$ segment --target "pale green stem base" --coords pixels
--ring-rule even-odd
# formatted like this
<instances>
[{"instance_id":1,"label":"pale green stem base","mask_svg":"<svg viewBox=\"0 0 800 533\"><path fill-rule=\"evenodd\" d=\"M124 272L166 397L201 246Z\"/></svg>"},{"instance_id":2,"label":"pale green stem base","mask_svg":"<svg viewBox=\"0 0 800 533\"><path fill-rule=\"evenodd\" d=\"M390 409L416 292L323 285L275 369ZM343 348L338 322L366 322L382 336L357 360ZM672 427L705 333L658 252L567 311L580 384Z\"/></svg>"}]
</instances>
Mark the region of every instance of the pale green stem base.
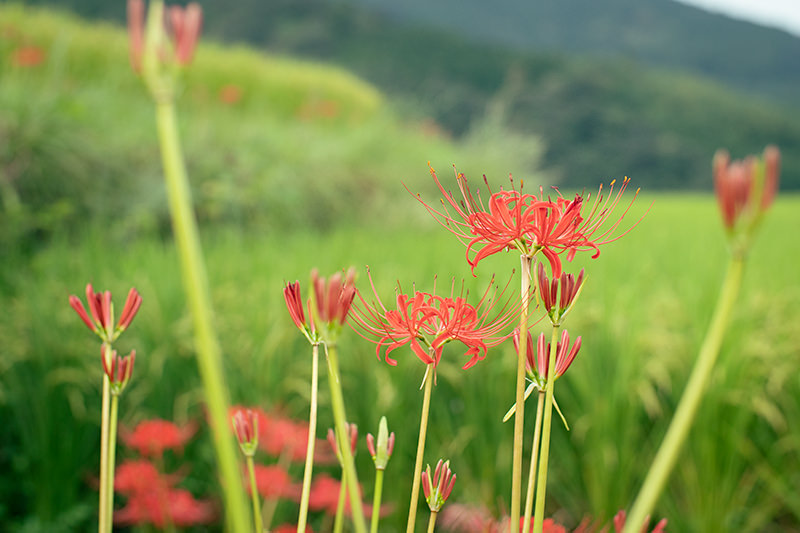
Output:
<instances>
[{"instance_id":1,"label":"pale green stem base","mask_svg":"<svg viewBox=\"0 0 800 533\"><path fill-rule=\"evenodd\" d=\"M343 522L347 486L346 480L343 474L340 486L340 491L338 496L337 509L334 524L333 533L342 533L343 529Z\"/></svg>"},{"instance_id":2,"label":"pale green stem base","mask_svg":"<svg viewBox=\"0 0 800 533\"><path fill-rule=\"evenodd\" d=\"M113 393L111 399L110 411L108 441L108 467L106 488L107 492L106 499L108 523L108 532L112 532L113 522L114 482L115 476L115 458L117 434L119 396Z\"/></svg>"},{"instance_id":3,"label":"pale green stem base","mask_svg":"<svg viewBox=\"0 0 800 533\"><path fill-rule=\"evenodd\" d=\"M384 476L384 469L376 469L376 473L374 493L370 529L370 533L377 533L380 513L380 507L382 499L382 488Z\"/></svg>"},{"instance_id":4,"label":"pale green stem base","mask_svg":"<svg viewBox=\"0 0 800 533\"><path fill-rule=\"evenodd\" d=\"M521 255L521 290L522 306L520 316L519 333L519 349L517 359L515 399L515 414L512 468L512 483L510 513L511 524L519 524L520 514L522 475L522 463L524 432L524 397L526 370L527 333L530 301L528 296L530 288L532 259L525 255Z\"/></svg>"},{"instance_id":5,"label":"pale green stem base","mask_svg":"<svg viewBox=\"0 0 800 533\"><path fill-rule=\"evenodd\" d=\"M435 523L437 518L438 512L434 511L431 511L427 531L427 533L433 533L435 528Z\"/></svg>"},{"instance_id":6,"label":"pale green stem base","mask_svg":"<svg viewBox=\"0 0 800 533\"><path fill-rule=\"evenodd\" d=\"M709 328L694 367L675 414L630 513L627 518L624 533L634 533L639 531L643 522L651 512L675 464L678 455L692 425L706 387L712 373L729 319L741 285L744 262L744 258L739 256L731 258L718 302Z\"/></svg>"},{"instance_id":7,"label":"pale green stem base","mask_svg":"<svg viewBox=\"0 0 800 533\"><path fill-rule=\"evenodd\" d=\"M343 469L343 482L347 483L353 521L356 533L366 533L367 529L359 494L359 485L353 456L345 426L346 418L343 396L339 375L339 369L336 345L332 344L326 347L327 353L329 384L331 395L331 401L336 429L336 435L342 457Z\"/></svg>"},{"instance_id":8,"label":"pale green stem base","mask_svg":"<svg viewBox=\"0 0 800 533\"><path fill-rule=\"evenodd\" d=\"M258 492L253 457L247 455L246 460L250 484L253 513L255 532L258 533L262 533L264 528L261 513L261 508L259 500L259 494Z\"/></svg>"},{"instance_id":9,"label":"pale green stem base","mask_svg":"<svg viewBox=\"0 0 800 533\"><path fill-rule=\"evenodd\" d=\"M432 363L428 365L426 373L422 408L420 420L420 426L412 486L411 498L406 533L414 533L418 505L420 485L420 481L427 429L429 414L430 401L435 368Z\"/></svg>"},{"instance_id":10,"label":"pale green stem base","mask_svg":"<svg viewBox=\"0 0 800 533\"><path fill-rule=\"evenodd\" d=\"M532 446L530 467L524 512L523 529L523 533L529 533L530 529L530 521L532 514L534 487L537 463L537 459L541 434L541 427L545 392L540 390L537 395L537 410L534 434Z\"/></svg>"},{"instance_id":11,"label":"pale green stem base","mask_svg":"<svg viewBox=\"0 0 800 533\"><path fill-rule=\"evenodd\" d=\"M191 203L189 186L179 141L173 101L156 101L157 126L161 148L169 205L180 263L183 282L194 325L197 362L204 389L214 446L221 478L227 519L233 533L245 533L247 529L247 513L244 491L241 485L233 437L229 428L227 390L225 386L218 342L212 324L212 316L207 279Z\"/></svg>"},{"instance_id":12,"label":"pale green stem base","mask_svg":"<svg viewBox=\"0 0 800 533\"><path fill-rule=\"evenodd\" d=\"M311 388L309 422L309 434L305 461L303 483L298 523L297 533L305 533L306 529L308 508L310 495L310 489L312 478L316 437L317 412L318 372L319 345L312 345L312 365Z\"/></svg>"},{"instance_id":13,"label":"pale green stem base","mask_svg":"<svg viewBox=\"0 0 800 533\"><path fill-rule=\"evenodd\" d=\"M544 411L542 425L541 449L539 463L539 468L536 491L536 503L534 513L534 533L542 533L543 527L548 469L550 439L555 378L555 370L559 325L553 325L552 330L550 353L548 368Z\"/></svg>"},{"instance_id":14,"label":"pale green stem base","mask_svg":"<svg viewBox=\"0 0 800 533\"><path fill-rule=\"evenodd\" d=\"M99 533L109 533L111 530L111 518L108 514L109 511L107 502L108 496L108 453L109 449L108 445L109 433L110 411L110 384L109 379L105 373L103 375L103 383L101 417L101 447L100 470L99 504L98 527Z\"/></svg>"}]
</instances>

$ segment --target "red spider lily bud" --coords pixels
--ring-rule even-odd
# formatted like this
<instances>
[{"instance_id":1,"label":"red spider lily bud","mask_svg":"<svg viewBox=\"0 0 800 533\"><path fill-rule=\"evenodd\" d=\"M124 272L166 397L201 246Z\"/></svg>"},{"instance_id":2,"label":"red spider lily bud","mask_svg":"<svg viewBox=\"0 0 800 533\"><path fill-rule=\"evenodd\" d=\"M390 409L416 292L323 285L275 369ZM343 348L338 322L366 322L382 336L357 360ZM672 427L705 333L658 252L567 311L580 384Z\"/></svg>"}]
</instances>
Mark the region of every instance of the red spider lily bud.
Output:
<instances>
[{"instance_id":1,"label":"red spider lily bud","mask_svg":"<svg viewBox=\"0 0 800 533\"><path fill-rule=\"evenodd\" d=\"M372 434L368 434L366 438L369 452L375 464L376 470L385 470L388 461L392 454L394 446L395 438L394 431L389 435L387 422L385 416L382 416L379 425L377 444L377 450L375 444L375 440Z\"/></svg>"},{"instance_id":2,"label":"red spider lily bud","mask_svg":"<svg viewBox=\"0 0 800 533\"><path fill-rule=\"evenodd\" d=\"M765 148L762 159L750 156L741 161L731 161L728 152L720 149L715 155L713 162L713 176L716 193L724 224L729 233L733 233L741 219L746 230L750 231L763 213L771 205L777 191L780 171L780 153L777 147L769 146Z\"/></svg>"},{"instance_id":3,"label":"red spider lily bud","mask_svg":"<svg viewBox=\"0 0 800 533\"><path fill-rule=\"evenodd\" d=\"M537 339L534 357L534 350L532 336L528 333L526 364L530 378L541 390L545 390L546 381L548 376L551 343L546 343L545 334L541 333ZM577 337L571 349L568 330L563 330L561 338L556 347L555 380L562 376L572 363L581 347L582 337ZM519 336L516 330L514 336L514 347L519 351Z\"/></svg>"},{"instance_id":4,"label":"red spider lily bud","mask_svg":"<svg viewBox=\"0 0 800 533\"><path fill-rule=\"evenodd\" d=\"M355 456L357 449L358 431L357 424L345 423L345 430L349 438L351 451L352 455ZM338 441L334 429L329 428L327 436L327 439L333 450L340 462L342 459Z\"/></svg>"},{"instance_id":5,"label":"red spider lily bud","mask_svg":"<svg viewBox=\"0 0 800 533\"><path fill-rule=\"evenodd\" d=\"M175 58L178 64L184 66L188 65L192 59L200 33L202 24L202 8L196 3L189 3L185 9L178 6L173 6L169 8L169 20L170 20L175 49Z\"/></svg>"},{"instance_id":6,"label":"red spider lily bud","mask_svg":"<svg viewBox=\"0 0 800 533\"><path fill-rule=\"evenodd\" d=\"M613 520L614 529L616 533L621 533L623 530L626 523L626 513L624 510L620 510L615 516ZM664 533L666 529L667 519L663 517L656 525L650 533ZM641 533L647 533L648 527L650 520L650 515L647 515L640 530Z\"/></svg>"},{"instance_id":7,"label":"red spider lily bud","mask_svg":"<svg viewBox=\"0 0 800 533\"><path fill-rule=\"evenodd\" d=\"M288 310L293 321L312 345L319 344L321 340L314 325L313 315L310 308L311 304L310 300L306 303L309 307L309 319L307 323L304 311L304 306L301 294L299 280L292 283L288 283L283 291Z\"/></svg>"},{"instance_id":8,"label":"red spider lily bud","mask_svg":"<svg viewBox=\"0 0 800 533\"><path fill-rule=\"evenodd\" d=\"M550 281L547 276L544 264L540 262L537 269L537 279L541 298L544 306L552 323L558 325L573 307L583 287L584 277L584 270L582 269L576 278L573 274L561 273L560 278Z\"/></svg>"},{"instance_id":9,"label":"red spider lily bud","mask_svg":"<svg viewBox=\"0 0 800 533\"><path fill-rule=\"evenodd\" d=\"M232 417L232 422L234 429L241 451L245 456L250 457L254 456L258 446L258 418L256 413L251 409L238 409Z\"/></svg>"},{"instance_id":10,"label":"red spider lily bud","mask_svg":"<svg viewBox=\"0 0 800 533\"><path fill-rule=\"evenodd\" d=\"M113 306L111 300L111 295L110 291L100 292L95 292L90 284L86 285L86 295L89 312L87 312L79 298L73 295L69 297L70 306L76 311L85 324L105 342L111 342L117 338L119 334L127 328L135 316L142 302L142 298L134 288L130 289L119 323L113 329Z\"/></svg>"},{"instance_id":11,"label":"red spider lily bud","mask_svg":"<svg viewBox=\"0 0 800 533\"><path fill-rule=\"evenodd\" d=\"M118 356L117 351L112 351L109 359L105 354L105 348L102 349L101 356L104 371L110 381L111 393L115 395L119 395L127 385L132 376L135 358L135 349L127 356L123 357Z\"/></svg>"},{"instance_id":12,"label":"red spider lily bud","mask_svg":"<svg viewBox=\"0 0 800 533\"><path fill-rule=\"evenodd\" d=\"M135 288L131 288L129 292L125 303L118 323L116 327L119 332L124 331L129 326L136 314L142 302L142 299L138 292Z\"/></svg>"},{"instance_id":13,"label":"red spider lily bud","mask_svg":"<svg viewBox=\"0 0 800 533\"><path fill-rule=\"evenodd\" d=\"M144 20L145 8L143 0L128 0L127 7L127 13L128 29L130 45L130 60L133 70L138 73L142 70L142 59L144 52Z\"/></svg>"},{"instance_id":14,"label":"red spider lily bud","mask_svg":"<svg viewBox=\"0 0 800 533\"><path fill-rule=\"evenodd\" d=\"M442 507L451 494L456 478L449 467L449 460L444 462L440 459L437 465L433 476L431 476L430 465L427 465L426 469L421 475L421 480L425 497L431 512L438 512Z\"/></svg>"},{"instance_id":15,"label":"red spider lily bud","mask_svg":"<svg viewBox=\"0 0 800 533\"><path fill-rule=\"evenodd\" d=\"M319 277L317 269L312 270L311 277L313 289L312 299L313 303L312 309L315 324L320 327L322 337L329 342L335 342L341 327L346 321L356 294L355 283L355 270L350 268L343 279L341 272L334 274L328 280Z\"/></svg>"}]
</instances>

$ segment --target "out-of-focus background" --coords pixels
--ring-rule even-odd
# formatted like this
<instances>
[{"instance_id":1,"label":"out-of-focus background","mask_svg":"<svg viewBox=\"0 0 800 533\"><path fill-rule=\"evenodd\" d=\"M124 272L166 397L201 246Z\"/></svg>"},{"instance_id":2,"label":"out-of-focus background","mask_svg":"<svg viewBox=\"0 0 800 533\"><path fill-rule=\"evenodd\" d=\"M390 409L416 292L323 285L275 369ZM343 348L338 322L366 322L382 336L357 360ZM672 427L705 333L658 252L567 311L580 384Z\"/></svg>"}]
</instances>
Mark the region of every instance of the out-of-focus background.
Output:
<instances>
[{"instance_id":1,"label":"out-of-focus background","mask_svg":"<svg viewBox=\"0 0 800 533\"><path fill-rule=\"evenodd\" d=\"M572 428L554 425L548 513L570 528L587 517L604 523L632 501L677 402L709 320L726 260L726 243L711 190L710 161L721 146L738 159L775 143L782 151L781 191L750 255L743 290L706 403L656 514L669 518L669 531L800 531L800 294L800 201L794 192L800 187L800 30L788 14L772 28L672 1L540 2L417 1L205 1L203 41L182 81L178 112L233 403L255 405L301 420L308 415L309 348L291 323L280 292L285 281L306 280L313 266L325 274L356 265L365 289L368 263L382 298L391 299L394 284L431 291L434 278L462 280L474 293L484 290L493 272L505 280L519 263L513 253L494 256L470 274L461 244L431 219L405 187L437 206L439 195L428 173L429 160L446 186L453 187L452 164L479 185L484 173L494 189L508 185L508 174L531 190L556 186L565 194L629 176L642 192L621 227L638 226L594 260L578 257L567 269L587 268L588 283L566 329L584 339L577 361L558 385L558 401ZM0 472L0 532L88 532L95 521L101 371L95 341L66 303L88 283L113 291L118 307L131 284L144 296L143 307L118 348L138 352L134 379L121 401L121 423L129 427L149 417L200 424L199 432L183 452L165 456L164 470L182 472L182 485L199 498L218 499L188 316L171 239L151 100L129 65L123 1L0 2ZM500 420L512 402L514 362L510 343L467 372L457 345L447 347L434 395L427 463L448 456L459 478L452 499L500 515L508 508L511 427ZM365 435L385 414L399 441L387 474L385 501L393 503L380 531L399 531L404 523L417 430L423 365L409 353L398 353L397 369L375 360L374 347L350 331L341 342L348 413ZM357 461L367 500L372 496L371 463L363 443ZM295 521L297 504L282 500L273 525ZM332 425L324 379L320 427ZM330 526L323 512L313 516L315 531ZM303 466L292 463L288 473L299 481ZM120 460L136 456L121 446Z\"/></svg>"}]
</instances>

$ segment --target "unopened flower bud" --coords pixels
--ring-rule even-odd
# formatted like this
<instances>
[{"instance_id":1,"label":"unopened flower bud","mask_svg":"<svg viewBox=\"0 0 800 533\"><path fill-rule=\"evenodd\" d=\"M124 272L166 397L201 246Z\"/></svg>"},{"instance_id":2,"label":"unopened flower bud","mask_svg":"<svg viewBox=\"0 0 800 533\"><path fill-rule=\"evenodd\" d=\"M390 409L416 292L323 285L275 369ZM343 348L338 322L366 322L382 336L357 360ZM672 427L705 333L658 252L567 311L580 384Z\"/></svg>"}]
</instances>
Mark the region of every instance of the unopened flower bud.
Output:
<instances>
[{"instance_id":1,"label":"unopened flower bud","mask_svg":"<svg viewBox=\"0 0 800 533\"><path fill-rule=\"evenodd\" d=\"M440 458L432 477L429 464L421 475L421 480L425 497L431 512L438 512L442 507L451 494L456 478L449 467L449 461L443 462Z\"/></svg>"},{"instance_id":2,"label":"unopened flower bud","mask_svg":"<svg viewBox=\"0 0 800 533\"><path fill-rule=\"evenodd\" d=\"M385 470L387 464L392 454L394 446L395 438L394 431L389 435L387 421L384 415L380 420L376 449L375 440L372 434L368 434L366 439L369 452L375 464L376 470Z\"/></svg>"},{"instance_id":3,"label":"unopened flower bud","mask_svg":"<svg viewBox=\"0 0 800 533\"><path fill-rule=\"evenodd\" d=\"M251 409L238 409L234 414L232 418L232 422L237 439L241 450L244 455L248 457L253 457L256 452L258 444L258 418L256 413Z\"/></svg>"}]
</instances>

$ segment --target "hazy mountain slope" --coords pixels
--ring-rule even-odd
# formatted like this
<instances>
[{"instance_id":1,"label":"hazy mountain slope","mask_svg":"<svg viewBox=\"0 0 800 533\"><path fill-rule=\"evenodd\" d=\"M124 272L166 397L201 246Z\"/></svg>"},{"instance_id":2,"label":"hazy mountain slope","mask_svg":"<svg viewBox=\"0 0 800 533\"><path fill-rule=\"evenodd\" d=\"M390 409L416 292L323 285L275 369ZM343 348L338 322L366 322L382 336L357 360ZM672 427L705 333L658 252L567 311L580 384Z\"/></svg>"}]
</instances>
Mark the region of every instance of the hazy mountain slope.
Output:
<instances>
[{"instance_id":1,"label":"hazy mountain slope","mask_svg":"<svg viewBox=\"0 0 800 533\"><path fill-rule=\"evenodd\" d=\"M403 20L454 31L471 40L509 45L521 50L544 49L573 53L623 56L650 65L682 69L711 77L749 91L779 98L800 107L800 39L785 32L729 18L669 0L607 0L600 2L589 0L536 0L504 0L500 9L496 4L479 0L407 0L400 2L385 0L350 0L358 4Z\"/></svg>"}]
</instances>

